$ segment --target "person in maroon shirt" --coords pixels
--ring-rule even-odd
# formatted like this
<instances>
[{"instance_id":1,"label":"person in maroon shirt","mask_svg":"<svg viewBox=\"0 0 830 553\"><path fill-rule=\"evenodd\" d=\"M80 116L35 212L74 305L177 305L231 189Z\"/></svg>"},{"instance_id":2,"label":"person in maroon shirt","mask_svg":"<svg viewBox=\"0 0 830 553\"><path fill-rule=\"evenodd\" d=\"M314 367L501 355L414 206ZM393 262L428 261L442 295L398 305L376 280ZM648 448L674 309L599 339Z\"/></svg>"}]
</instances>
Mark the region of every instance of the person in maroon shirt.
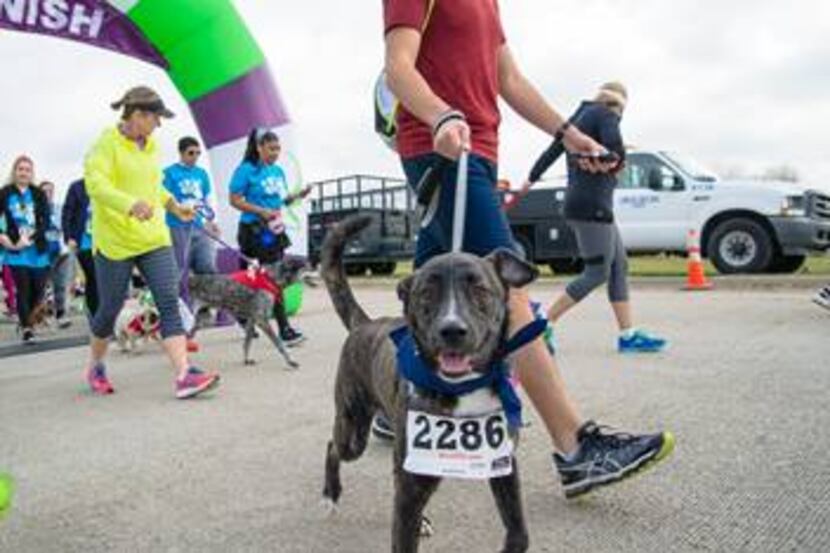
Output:
<instances>
[{"instance_id":1,"label":"person in maroon shirt","mask_svg":"<svg viewBox=\"0 0 830 553\"><path fill-rule=\"evenodd\" d=\"M559 114L521 73L509 48L502 27L497 0L437 0L428 17L428 0L384 0L384 20L386 51L385 68L388 86L401 102L398 118L397 148L409 183L413 187L440 156L456 161L464 150L470 151L468 172L467 227L464 234L464 251L483 256L500 247L515 249L515 244L496 192L500 114L497 101L499 96L524 119L547 134L562 140L569 152L598 155L605 150ZM516 371L558 451L552 455L567 497L575 497L597 487L614 483L669 455L675 440L669 432L636 435L606 432L592 421L583 421L569 396L556 364L541 338L514 354ZM436 215L419 233L415 261L416 268L433 256L449 251L457 164L443 172ZM510 299L510 332L515 332L535 320L526 290L513 290ZM591 159L579 161L583 169L593 172L609 172L614 164Z\"/></svg>"}]
</instances>

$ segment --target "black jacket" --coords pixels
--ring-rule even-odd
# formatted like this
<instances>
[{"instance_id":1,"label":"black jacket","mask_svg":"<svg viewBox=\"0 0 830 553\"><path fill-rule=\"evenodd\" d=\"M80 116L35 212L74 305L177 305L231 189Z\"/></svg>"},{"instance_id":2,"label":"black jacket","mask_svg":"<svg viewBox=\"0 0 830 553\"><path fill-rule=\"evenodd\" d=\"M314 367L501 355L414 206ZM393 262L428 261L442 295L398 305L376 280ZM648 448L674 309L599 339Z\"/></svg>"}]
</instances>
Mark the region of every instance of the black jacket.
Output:
<instances>
[{"instance_id":1,"label":"black jacket","mask_svg":"<svg viewBox=\"0 0 830 553\"><path fill-rule=\"evenodd\" d=\"M46 234L51 222L50 220L51 212L47 197L37 186L30 186L35 209L35 232L32 238L38 252L43 253L48 252L48 246ZM9 199L15 197L19 198L21 194L16 185L10 184L0 189L0 216L5 217L6 227L6 234L15 244L20 238L20 232L9 208Z\"/></svg>"},{"instance_id":2,"label":"black jacket","mask_svg":"<svg viewBox=\"0 0 830 553\"><path fill-rule=\"evenodd\" d=\"M567 219L610 223L614 221L613 212L613 191L617 184L616 173L594 174L580 169L575 157L568 155L568 186L565 199L564 214ZM623 164L625 156L624 142L620 130L620 116L601 103L590 101L583 101L570 120L584 133L596 141L608 150L617 154L620 159L619 168ZM532 182L538 181L542 175L566 150L560 141L554 141L535 163L528 179Z\"/></svg>"},{"instance_id":3,"label":"black jacket","mask_svg":"<svg viewBox=\"0 0 830 553\"><path fill-rule=\"evenodd\" d=\"M64 241L68 243L70 239L80 245L87 226L88 210L90 199L86 191L84 181L81 179L71 184L66 196L61 215L61 227L63 231Z\"/></svg>"}]
</instances>

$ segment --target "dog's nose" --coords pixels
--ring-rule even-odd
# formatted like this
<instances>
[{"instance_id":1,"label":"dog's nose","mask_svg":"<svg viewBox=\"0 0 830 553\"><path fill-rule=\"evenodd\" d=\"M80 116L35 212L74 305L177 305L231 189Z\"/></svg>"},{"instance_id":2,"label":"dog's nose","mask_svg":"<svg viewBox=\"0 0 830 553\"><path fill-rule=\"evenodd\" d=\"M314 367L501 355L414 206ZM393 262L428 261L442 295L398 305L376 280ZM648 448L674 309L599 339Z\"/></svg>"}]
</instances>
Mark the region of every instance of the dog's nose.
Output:
<instances>
[{"instance_id":1,"label":"dog's nose","mask_svg":"<svg viewBox=\"0 0 830 553\"><path fill-rule=\"evenodd\" d=\"M445 322L440 326L439 331L440 335L446 343L452 345L460 343L466 336L468 332L468 327L461 321L455 320Z\"/></svg>"}]
</instances>

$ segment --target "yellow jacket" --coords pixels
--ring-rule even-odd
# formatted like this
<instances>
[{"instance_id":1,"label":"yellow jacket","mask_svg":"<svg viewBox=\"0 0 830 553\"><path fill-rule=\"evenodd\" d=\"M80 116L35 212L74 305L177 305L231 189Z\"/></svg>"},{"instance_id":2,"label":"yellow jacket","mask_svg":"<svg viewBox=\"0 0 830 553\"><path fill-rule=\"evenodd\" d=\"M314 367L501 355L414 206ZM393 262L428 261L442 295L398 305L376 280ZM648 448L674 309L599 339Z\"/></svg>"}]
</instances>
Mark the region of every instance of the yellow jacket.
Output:
<instances>
[{"instance_id":1,"label":"yellow jacket","mask_svg":"<svg viewBox=\"0 0 830 553\"><path fill-rule=\"evenodd\" d=\"M164 218L166 203L173 198L163 186L163 175L158 156L158 145L152 137L148 139L144 150L139 149L138 145L124 136L115 126L105 130L86 156L84 171L85 186L92 204L92 228L93 250L113 260L121 260L131 258L171 244L170 234ZM144 200L154 208L153 218L143 222L127 214L138 200Z\"/></svg>"}]
</instances>

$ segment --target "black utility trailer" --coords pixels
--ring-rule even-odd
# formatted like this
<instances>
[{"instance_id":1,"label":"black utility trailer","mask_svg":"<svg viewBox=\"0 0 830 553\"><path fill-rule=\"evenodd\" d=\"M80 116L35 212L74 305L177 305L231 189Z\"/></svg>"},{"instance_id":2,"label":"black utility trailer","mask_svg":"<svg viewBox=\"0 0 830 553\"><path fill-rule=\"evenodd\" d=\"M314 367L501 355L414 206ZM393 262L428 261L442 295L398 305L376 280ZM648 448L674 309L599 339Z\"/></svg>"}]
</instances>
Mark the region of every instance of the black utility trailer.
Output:
<instances>
[{"instance_id":1,"label":"black utility trailer","mask_svg":"<svg viewBox=\"0 0 830 553\"><path fill-rule=\"evenodd\" d=\"M401 179L364 175L354 175L312 183L308 224L309 259L315 267L320 261L322 244L329 229L348 216L359 213L371 215L376 221L358 237L347 245L344 260L346 271L353 275L365 274L369 270L372 274L389 275L394 274L398 261L413 259L416 233L415 208L416 201L405 182Z\"/></svg>"}]
</instances>

